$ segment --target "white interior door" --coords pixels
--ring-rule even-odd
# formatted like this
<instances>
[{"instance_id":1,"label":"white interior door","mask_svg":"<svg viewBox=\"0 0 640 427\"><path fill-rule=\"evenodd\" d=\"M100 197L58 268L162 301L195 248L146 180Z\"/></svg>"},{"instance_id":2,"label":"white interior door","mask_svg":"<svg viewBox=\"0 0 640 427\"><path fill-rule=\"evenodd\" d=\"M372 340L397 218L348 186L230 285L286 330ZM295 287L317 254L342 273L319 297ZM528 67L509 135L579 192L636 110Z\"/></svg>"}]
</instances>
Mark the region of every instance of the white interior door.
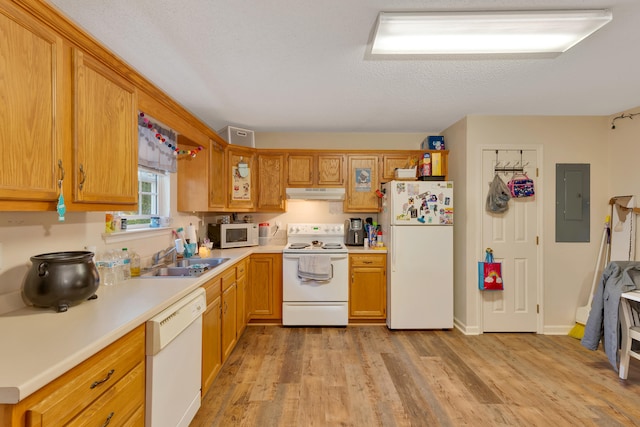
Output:
<instances>
[{"instance_id":1,"label":"white interior door","mask_svg":"<svg viewBox=\"0 0 640 427\"><path fill-rule=\"evenodd\" d=\"M504 291L482 291L483 332L537 332L538 281L537 254L537 203L536 198L541 196L537 194L532 197L509 200L509 208L505 213L493 214L486 211L483 204L482 236L483 248L489 247L493 249L495 261L502 263L502 272L504 284ZM520 164L525 164L524 170L536 183L537 153L535 149L511 150L498 150L498 166L507 168ZM485 200L489 187L488 183L493 179L497 159L495 150L483 150L483 201ZM513 172L500 172L499 175L506 184L512 178ZM536 192L541 187L536 186Z\"/></svg>"}]
</instances>

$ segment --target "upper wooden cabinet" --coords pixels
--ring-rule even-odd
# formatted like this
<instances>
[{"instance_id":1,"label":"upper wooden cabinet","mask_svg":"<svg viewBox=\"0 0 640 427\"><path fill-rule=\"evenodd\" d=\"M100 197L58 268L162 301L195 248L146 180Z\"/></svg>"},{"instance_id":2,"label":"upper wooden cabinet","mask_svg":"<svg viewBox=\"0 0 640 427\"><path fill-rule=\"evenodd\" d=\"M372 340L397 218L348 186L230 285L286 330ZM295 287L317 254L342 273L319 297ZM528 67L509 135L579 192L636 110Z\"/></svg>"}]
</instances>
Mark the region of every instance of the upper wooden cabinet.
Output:
<instances>
[{"instance_id":1,"label":"upper wooden cabinet","mask_svg":"<svg viewBox=\"0 0 640 427\"><path fill-rule=\"evenodd\" d=\"M228 180L228 187L227 208L237 211L254 211L256 204L256 191L257 177L255 149L244 147L229 145L226 147L227 153L227 165L226 172Z\"/></svg>"},{"instance_id":2,"label":"upper wooden cabinet","mask_svg":"<svg viewBox=\"0 0 640 427\"><path fill-rule=\"evenodd\" d=\"M90 55L78 50L74 50L74 148L73 193L75 202L122 204L136 204L138 191L137 178L138 148L137 136L137 103L135 86Z\"/></svg>"},{"instance_id":3,"label":"upper wooden cabinet","mask_svg":"<svg viewBox=\"0 0 640 427\"><path fill-rule=\"evenodd\" d=\"M188 156L179 156L177 162L178 166L177 185L177 207L178 211L188 212L225 210L227 194L224 146L215 140L211 140L207 143L201 145L204 149L194 157ZM182 135L178 135L178 146L198 147L196 143Z\"/></svg>"},{"instance_id":4,"label":"upper wooden cabinet","mask_svg":"<svg viewBox=\"0 0 640 427\"><path fill-rule=\"evenodd\" d=\"M2 209L38 210L53 209L59 193L58 180L62 178L63 144L62 130L63 98L59 96L63 91L63 41L57 34L35 20L21 13L10 4L2 4L0 11L0 94L0 148L2 152L0 159L0 196Z\"/></svg>"},{"instance_id":5,"label":"upper wooden cabinet","mask_svg":"<svg viewBox=\"0 0 640 427\"><path fill-rule=\"evenodd\" d=\"M225 169L225 153L223 144L213 140L211 140L210 147L209 160L208 189L209 193L208 202L209 210L224 210L226 201L227 189L227 183Z\"/></svg>"},{"instance_id":6,"label":"upper wooden cabinet","mask_svg":"<svg viewBox=\"0 0 640 427\"><path fill-rule=\"evenodd\" d=\"M287 180L287 186L292 187L340 187L344 185L344 155L335 153L302 152L300 153L289 153L288 157Z\"/></svg>"},{"instance_id":7,"label":"upper wooden cabinet","mask_svg":"<svg viewBox=\"0 0 640 427\"><path fill-rule=\"evenodd\" d=\"M257 157L258 169L258 185L257 192L258 196L257 205L258 210L274 212L285 212L285 155L281 153L277 154L268 154L258 153Z\"/></svg>"},{"instance_id":8,"label":"upper wooden cabinet","mask_svg":"<svg viewBox=\"0 0 640 427\"><path fill-rule=\"evenodd\" d=\"M346 197L344 203L344 212L377 212L379 208L379 201L375 191L379 189L378 155L358 155L347 155L347 182Z\"/></svg>"},{"instance_id":9,"label":"upper wooden cabinet","mask_svg":"<svg viewBox=\"0 0 640 427\"><path fill-rule=\"evenodd\" d=\"M381 155L382 165L381 181L386 182L395 179L395 170L398 168L406 168L412 160L415 161L416 166L420 157L422 157L423 151L408 152L404 151L403 152L393 153L386 153Z\"/></svg>"},{"instance_id":10,"label":"upper wooden cabinet","mask_svg":"<svg viewBox=\"0 0 640 427\"><path fill-rule=\"evenodd\" d=\"M13 2L1 2L0 7L0 51L8 53L0 56L0 100L0 147L4 150L0 163L0 195L2 210L56 210L60 189L64 190L67 210L92 210L131 209L137 202L137 129L136 114L137 102L135 85L94 57L75 47L52 29L55 25L47 26Z\"/></svg>"}]
</instances>

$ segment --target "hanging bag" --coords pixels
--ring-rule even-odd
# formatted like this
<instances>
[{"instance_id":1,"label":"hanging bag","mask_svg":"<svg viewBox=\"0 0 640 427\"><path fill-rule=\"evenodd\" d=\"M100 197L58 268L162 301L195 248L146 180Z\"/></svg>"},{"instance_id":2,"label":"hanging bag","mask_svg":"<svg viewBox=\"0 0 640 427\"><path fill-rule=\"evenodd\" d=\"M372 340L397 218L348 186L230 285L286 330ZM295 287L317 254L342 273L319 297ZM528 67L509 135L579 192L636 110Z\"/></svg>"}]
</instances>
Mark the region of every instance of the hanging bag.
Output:
<instances>
[{"instance_id":1,"label":"hanging bag","mask_svg":"<svg viewBox=\"0 0 640 427\"><path fill-rule=\"evenodd\" d=\"M493 253L491 248L487 248L485 252L485 261L478 262L478 286L480 290L503 290L503 284L501 268L501 263L494 262Z\"/></svg>"},{"instance_id":2,"label":"hanging bag","mask_svg":"<svg viewBox=\"0 0 640 427\"><path fill-rule=\"evenodd\" d=\"M519 198L530 197L535 194L534 185L534 181L528 177L526 173L521 173L513 176L507 184L508 189L509 187L510 195L514 198Z\"/></svg>"},{"instance_id":3,"label":"hanging bag","mask_svg":"<svg viewBox=\"0 0 640 427\"><path fill-rule=\"evenodd\" d=\"M494 177L490 185L486 201L486 210L493 213L501 213L508 210L508 203L511 198L509 189L502 179L500 178L498 174L494 174Z\"/></svg>"}]
</instances>

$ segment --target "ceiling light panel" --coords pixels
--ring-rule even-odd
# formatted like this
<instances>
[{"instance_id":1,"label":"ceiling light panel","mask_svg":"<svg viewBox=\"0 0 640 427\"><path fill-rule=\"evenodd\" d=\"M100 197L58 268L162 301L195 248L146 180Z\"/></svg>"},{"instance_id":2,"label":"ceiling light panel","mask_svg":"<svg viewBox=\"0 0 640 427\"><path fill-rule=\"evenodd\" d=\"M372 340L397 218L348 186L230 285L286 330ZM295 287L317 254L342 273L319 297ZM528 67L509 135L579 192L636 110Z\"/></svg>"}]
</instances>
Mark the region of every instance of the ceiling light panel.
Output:
<instances>
[{"instance_id":1,"label":"ceiling light panel","mask_svg":"<svg viewBox=\"0 0 640 427\"><path fill-rule=\"evenodd\" d=\"M484 54L497 54L559 53L564 52L612 20L612 16L610 10L579 10L577 11L508 11L486 12L423 12L407 13L383 12L379 14L371 51L373 55L405 54L409 55Z\"/></svg>"}]
</instances>

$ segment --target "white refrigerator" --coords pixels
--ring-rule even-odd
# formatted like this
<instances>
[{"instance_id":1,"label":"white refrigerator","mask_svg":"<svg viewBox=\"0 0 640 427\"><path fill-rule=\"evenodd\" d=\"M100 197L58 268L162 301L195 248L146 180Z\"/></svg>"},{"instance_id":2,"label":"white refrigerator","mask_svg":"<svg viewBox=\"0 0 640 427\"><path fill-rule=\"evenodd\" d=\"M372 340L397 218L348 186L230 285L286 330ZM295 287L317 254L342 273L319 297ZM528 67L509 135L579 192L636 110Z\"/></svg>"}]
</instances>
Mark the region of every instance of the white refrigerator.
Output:
<instances>
[{"instance_id":1,"label":"white refrigerator","mask_svg":"<svg viewBox=\"0 0 640 427\"><path fill-rule=\"evenodd\" d=\"M453 328L453 181L392 181L382 185L384 195L382 203L382 212L379 218L388 250L387 261L387 325L389 329L448 329Z\"/></svg>"}]
</instances>

